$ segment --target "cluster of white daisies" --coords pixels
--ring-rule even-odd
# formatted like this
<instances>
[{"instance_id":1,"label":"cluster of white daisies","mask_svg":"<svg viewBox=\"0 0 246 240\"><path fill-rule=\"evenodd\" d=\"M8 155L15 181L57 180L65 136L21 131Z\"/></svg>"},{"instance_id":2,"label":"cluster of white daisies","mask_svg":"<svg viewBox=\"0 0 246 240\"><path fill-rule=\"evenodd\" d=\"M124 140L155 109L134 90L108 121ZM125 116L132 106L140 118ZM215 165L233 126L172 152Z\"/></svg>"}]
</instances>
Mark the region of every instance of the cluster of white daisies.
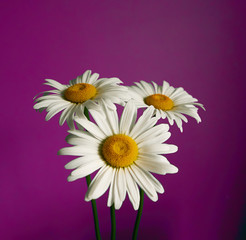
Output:
<instances>
[{"instance_id":1,"label":"cluster of white daisies","mask_svg":"<svg viewBox=\"0 0 246 240\"><path fill-rule=\"evenodd\" d=\"M59 122L61 126L66 120L70 129L66 141L73 146L61 149L58 154L78 156L64 167L73 170L67 180L73 181L87 176L94 172L98 171L88 188L85 198L86 201L99 198L109 189L107 206L115 205L116 210L120 208L127 194L135 210L139 208L140 197L139 192L139 186L151 200L157 201L158 197L157 193L163 193L164 189L160 183L150 172L164 175L168 173L175 173L179 170L162 155L176 152L178 148L174 145L163 143L170 137L169 124L158 124L157 120L167 118L170 125L175 122L182 132L182 120L187 123L187 119L183 114L193 117L199 122L198 107L204 107L182 88L174 88L164 81L162 86L158 86L155 82L151 84L144 81L136 82L134 86L121 86L122 81L117 78L99 78L99 75L88 70L82 75L70 81L68 85L64 85L54 80L47 79L45 84L54 88L43 93L43 95L35 100L34 110L47 110L46 121L61 111ZM120 118L118 117L116 104L122 105L124 109ZM137 108L147 108L137 120ZM95 123L89 120L85 114L87 110L93 118Z\"/></svg>"}]
</instances>

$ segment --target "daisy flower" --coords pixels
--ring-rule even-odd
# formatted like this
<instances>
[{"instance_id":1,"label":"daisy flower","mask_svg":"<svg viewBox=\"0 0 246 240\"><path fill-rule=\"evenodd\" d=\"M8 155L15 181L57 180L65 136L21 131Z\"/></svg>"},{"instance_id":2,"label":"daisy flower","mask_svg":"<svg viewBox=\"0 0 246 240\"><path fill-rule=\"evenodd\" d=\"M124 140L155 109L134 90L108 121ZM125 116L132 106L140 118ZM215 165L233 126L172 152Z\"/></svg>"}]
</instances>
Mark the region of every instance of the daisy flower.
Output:
<instances>
[{"instance_id":1,"label":"daisy flower","mask_svg":"<svg viewBox=\"0 0 246 240\"><path fill-rule=\"evenodd\" d=\"M46 82L43 84L49 85L55 89L43 92L43 96L40 97L35 100L36 104L34 105L34 109L42 111L42 110L46 109L47 113L46 118L46 122L50 119L55 115L61 111L62 111L59 121L59 125L63 125L66 120L71 129L74 129L74 125L73 120L75 115L82 117L84 116L84 110L85 106L88 110L99 107L97 103L101 103L102 98L109 108L115 108L114 102L115 103L123 105L125 100L126 102L129 98L127 88L119 85L122 81L117 78L104 78L98 79L99 74L95 73L91 75L91 71L87 70L83 75L79 76L75 79L70 81L68 85L64 85L54 80L46 79Z\"/></svg>"},{"instance_id":2,"label":"daisy flower","mask_svg":"<svg viewBox=\"0 0 246 240\"><path fill-rule=\"evenodd\" d=\"M196 98L194 98L189 94L181 87L177 88L170 86L168 82L164 81L162 86L158 86L154 81L153 85L144 81L140 81L140 83L136 82L134 86L129 86L129 92L135 103L139 108L143 108L147 107L151 105L155 107L155 111L154 114L159 118L167 118L171 126L175 121L181 132L183 131L182 124L182 119L184 122L188 122L187 118L183 114L190 116L196 119L198 123L202 121L198 114L198 110L197 105L205 110L202 104L198 103Z\"/></svg>"},{"instance_id":3,"label":"daisy flower","mask_svg":"<svg viewBox=\"0 0 246 240\"><path fill-rule=\"evenodd\" d=\"M127 103L119 121L116 109L108 109L107 104L102 101L101 107L100 111L92 110L90 112L95 122L95 124L84 118L75 117L75 121L88 131L76 130L69 130L69 134L66 139L68 143L74 146L61 149L57 154L65 155L79 156L70 162L64 167L67 169L74 169L68 178L68 181L73 181L84 177L98 170L99 170L89 186L85 197L85 201L90 201L98 198L104 194L109 187L107 206L109 207L114 204L115 208L119 209L125 199L127 193L132 204L136 211L139 207L140 196L138 186L144 191L151 200L157 201L158 197L157 193L163 193L164 189L160 183L150 172L164 175L167 173L175 173L179 170L169 162L162 154L173 153L177 151L177 146L164 143L170 136L169 128L168 124L155 125L158 119L153 116L154 109L152 106L147 109L140 118L136 121L137 115L137 109L132 100Z\"/></svg>"}]
</instances>

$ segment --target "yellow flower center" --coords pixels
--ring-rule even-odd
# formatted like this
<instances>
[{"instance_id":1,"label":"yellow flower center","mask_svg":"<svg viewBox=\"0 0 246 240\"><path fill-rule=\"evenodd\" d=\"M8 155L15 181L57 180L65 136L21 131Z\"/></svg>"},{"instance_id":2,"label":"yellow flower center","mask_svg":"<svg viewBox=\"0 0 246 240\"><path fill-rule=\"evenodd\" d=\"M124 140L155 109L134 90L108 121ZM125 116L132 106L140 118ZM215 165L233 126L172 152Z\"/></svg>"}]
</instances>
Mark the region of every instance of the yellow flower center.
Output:
<instances>
[{"instance_id":1,"label":"yellow flower center","mask_svg":"<svg viewBox=\"0 0 246 240\"><path fill-rule=\"evenodd\" d=\"M96 89L93 85L85 83L79 83L72 86L71 86L65 90L64 95L65 99L71 102L76 103L82 103L92 98L96 95L97 90Z\"/></svg>"},{"instance_id":2,"label":"yellow flower center","mask_svg":"<svg viewBox=\"0 0 246 240\"><path fill-rule=\"evenodd\" d=\"M152 105L157 109L166 110L170 110L174 107L174 103L173 102L170 98L165 95L161 94L153 94L155 95L151 95L145 98L145 103L148 105Z\"/></svg>"},{"instance_id":3,"label":"yellow flower center","mask_svg":"<svg viewBox=\"0 0 246 240\"><path fill-rule=\"evenodd\" d=\"M138 147L135 141L130 137L126 135L121 134L117 134L109 137L104 141L101 151L105 161L113 167L126 167L130 165L137 159L138 153Z\"/></svg>"}]
</instances>

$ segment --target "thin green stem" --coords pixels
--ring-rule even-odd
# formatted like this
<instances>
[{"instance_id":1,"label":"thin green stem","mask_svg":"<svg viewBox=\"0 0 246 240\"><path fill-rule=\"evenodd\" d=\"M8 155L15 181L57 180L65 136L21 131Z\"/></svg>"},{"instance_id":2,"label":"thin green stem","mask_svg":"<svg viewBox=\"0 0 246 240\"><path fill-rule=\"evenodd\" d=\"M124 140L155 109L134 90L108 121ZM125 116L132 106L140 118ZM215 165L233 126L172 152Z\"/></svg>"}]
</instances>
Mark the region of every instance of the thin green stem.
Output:
<instances>
[{"instance_id":1,"label":"thin green stem","mask_svg":"<svg viewBox=\"0 0 246 240\"><path fill-rule=\"evenodd\" d=\"M96 238L97 240L101 240L99 225L98 216L96 202L95 200L91 200L92 207L94 219L94 223L95 227ZM86 175L86 180L88 188L91 182L91 178L89 174L87 177Z\"/></svg>"},{"instance_id":2,"label":"thin green stem","mask_svg":"<svg viewBox=\"0 0 246 240\"><path fill-rule=\"evenodd\" d=\"M97 240L101 240L99 225L98 215L97 210L96 202L95 200L91 200L92 207L94 220L95 230L96 238ZM86 180L88 188L91 182L91 178L89 174L87 177L86 175ZM84 113L88 120L90 120L89 113L87 108L85 108Z\"/></svg>"},{"instance_id":3,"label":"thin green stem","mask_svg":"<svg viewBox=\"0 0 246 240\"><path fill-rule=\"evenodd\" d=\"M140 191L140 205L138 211L137 217L136 219L133 233L132 240L136 240L137 238L139 226L140 222L143 209L144 197L144 192L141 188Z\"/></svg>"},{"instance_id":4,"label":"thin green stem","mask_svg":"<svg viewBox=\"0 0 246 240\"><path fill-rule=\"evenodd\" d=\"M115 213L115 209L113 204L110 208L111 218L111 240L115 240L116 238L116 226Z\"/></svg>"},{"instance_id":5,"label":"thin green stem","mask_svg":"<svg viewBox=\"0 0 246 240\"><path fill-rule=\"evenodd\" d=\"M88 120L90 120L89 113L88 109L85 107L84 109L84 113Z\"/></svg>"}]
</instances>

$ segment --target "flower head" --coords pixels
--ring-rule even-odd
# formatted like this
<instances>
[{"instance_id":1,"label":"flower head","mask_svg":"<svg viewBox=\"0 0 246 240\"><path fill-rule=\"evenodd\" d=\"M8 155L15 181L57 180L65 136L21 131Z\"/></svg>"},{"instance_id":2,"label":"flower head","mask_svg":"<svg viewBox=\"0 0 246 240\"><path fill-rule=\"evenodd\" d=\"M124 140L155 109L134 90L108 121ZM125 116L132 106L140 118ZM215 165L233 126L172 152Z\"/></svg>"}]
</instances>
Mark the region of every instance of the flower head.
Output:
<instances>
[{"instance_id":1,"label":"flower head","mask_svg":"<svg viewBox=\"0 0 246 240\"><path fill-rule=\"evenodd\" d=\"M160 183L150 172L164 175L167 173L175 173L179 170L169 162L162 154L173 153L177 151L177 146L169 144L163 143L170 137L169 126L166 124L155 125L158 119L153 116L154 107L150 106L136 122L137 110L132 100L127 103L119 121L116 109L109 109L103 100L99 111L91 109L90 113L95 121L95 124L84 118L75 117L75 121L88 131L76 130L69 130L70 135L67 138L67 142L74 146L61 149L58 154L65 155L79 156L67 164L64 168L73 169L67 181L73 181L84 177L98 170L99 170L90 185L86 194L85 200L88 201L99 198L102 195L109 189L108 201L107 205L111 207L114 203L115 209L119 209L125 199L127 193L134 209L138 209L140 199L138 186L143 189L149 198L154 201L158 200L158 193L163 193L164 189Z\"/></svg>"},{"instance_id":2,"label":"flower head","mask_svg":"<svg viewBox=\"0 0 246 240\"><path fill-rule=\"evenodd\" d=\"M84 109L85 107L90 110L98 107L98 103L100 103L103 99L106 104L110 108L115 108L114 102L115 103L123 105L125 104L123 103L129 99L127 88L118 84L123 83L117 78L104 78L98 79L99 74L95 73L91 75L91 71L87 70L83 75L79 76L75 79L70 81L69 85L64 85L54 80L47 79L45 84L50 86L54 88L53 90L46 91L43 96L40 97L35 100L36 104L34 105L34 109L42 110L46 109L47 113L46 120L48 120L61 111L62 111L59 122L60 125L63 125L66 120L71 129L74 129L74 125L73 120L75 115L82 117L84 116Z\"/></svg>"},{"instance_id":3,"label":"flower head","mask_svg":"<svg viewBox=\"0 0 246 240\"><path fill-rule=\"evenodd\" d=\"M147 107L151 105L155 108L154 114L159 118L167 119L172 126L175 121L182 133L183 130L182 125L182 121L187 122L187 118L183 114L190 116L196 119L198 123L202 121L198 114L198 108L195 106L199 106L204 109L202 104L196 102L199 101L194 98L189 94L181 87L177 88L170 86L168 82L164 81L162 86L158 86L154 81L153 85L144 81L140 81L140 83L136 82L134 86L129 87L131 97L133 98L135 103L139 108L143 108Z\"/></svg>"}]
</instances>

